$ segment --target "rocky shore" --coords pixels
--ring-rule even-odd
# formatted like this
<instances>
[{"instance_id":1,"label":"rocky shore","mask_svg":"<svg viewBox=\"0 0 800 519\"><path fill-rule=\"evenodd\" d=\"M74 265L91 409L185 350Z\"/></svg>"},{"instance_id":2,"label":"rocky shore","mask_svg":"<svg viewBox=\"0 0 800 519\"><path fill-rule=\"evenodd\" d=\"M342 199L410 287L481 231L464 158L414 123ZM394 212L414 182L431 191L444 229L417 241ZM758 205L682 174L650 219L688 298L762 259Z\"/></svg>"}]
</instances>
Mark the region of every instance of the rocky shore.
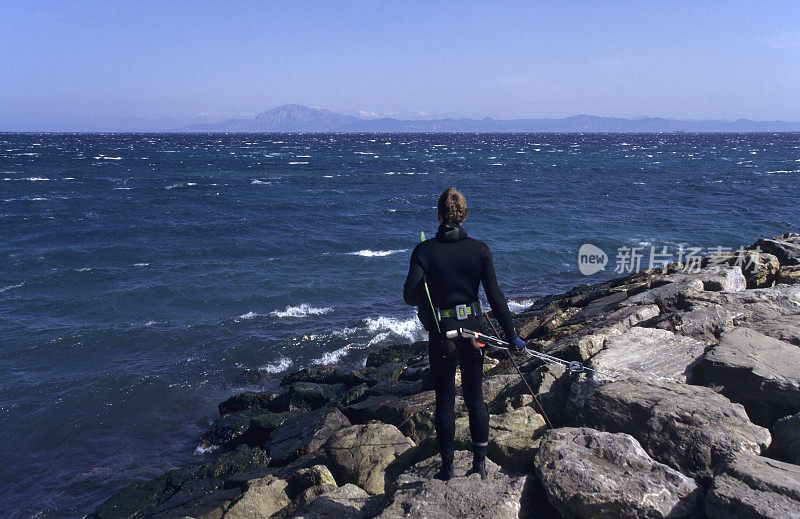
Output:
<instances>
[{"instance_id":1,"label":"rocky shore","mask_svg":"<svg viewBox=\"0 0 800 519\"><path fill-rule=\"evenodd\" d=\"M800 518L800 233L760 240L744 250L707 257L696 265L676 264L538 299L516 317L516 328L530 347L569 360L579 360L599 373L576 373L520 355L517 362L537 397L532 396L504 352L493 352L486 359L484 393L490 412L489 479L465 475L470 463L468 425L463 401L457 401L456 478L444 483L432 477L438 468L433 423L434 400L425 343L397 345L371 352L363 369L340 366L310 367L285 376L277 390L237 394L219 405L220 416L202 437L202 446L216 451L212 462L169 472L150 481L136 483L115 493L90 516L99 519L153 517L211 519L258 518L481 517L648 518L671 517L744 518Z\"/></svg>"}]
</instances>

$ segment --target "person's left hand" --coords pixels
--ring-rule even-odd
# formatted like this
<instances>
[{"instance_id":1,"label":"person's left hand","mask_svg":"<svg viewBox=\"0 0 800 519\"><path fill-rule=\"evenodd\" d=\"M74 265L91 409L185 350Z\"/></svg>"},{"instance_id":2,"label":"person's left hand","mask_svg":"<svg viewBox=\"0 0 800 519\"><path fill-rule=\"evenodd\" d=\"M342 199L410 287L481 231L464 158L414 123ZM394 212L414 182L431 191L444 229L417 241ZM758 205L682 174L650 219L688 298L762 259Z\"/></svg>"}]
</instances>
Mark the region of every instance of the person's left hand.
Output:
<instances>
[{"instance_id":1,"label":"person's left hand","mask_svg":"<svg viewBox=\"0 0 800 519\"><path fill-rule=\"evenodd\" d=\"M526 347L526 343L516 335L508 341L511 349L513 351L516 353L520 353L524 352Z\"/></svg>"}]
</instances>

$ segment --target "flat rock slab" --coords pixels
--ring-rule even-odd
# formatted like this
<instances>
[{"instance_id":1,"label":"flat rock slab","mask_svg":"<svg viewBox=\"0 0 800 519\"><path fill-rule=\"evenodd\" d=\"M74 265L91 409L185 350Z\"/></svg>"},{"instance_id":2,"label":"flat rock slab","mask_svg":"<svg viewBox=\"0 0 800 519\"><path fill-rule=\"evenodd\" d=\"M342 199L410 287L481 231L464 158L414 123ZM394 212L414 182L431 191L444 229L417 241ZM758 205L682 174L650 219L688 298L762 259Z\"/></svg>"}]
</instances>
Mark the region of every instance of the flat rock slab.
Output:
<instances>
[{"instance_id":1,"label":"flat rock slab","mask_svg":"<svg viewBox=\"0 0 800 519\"><path fill-rule=\"evenodd\" d=\"M440 457L436 456L425 460L415 465L398 477L391 503L378 517L385 518L412 518L422 517L436 519L475 518L498 519L519 517L525 484L526 476L507 473L491 461L487 459L488 478L484 481L476 473L465 478L465 474L471 465L472 455L465 451L456 451L455 456L456 477L446 482L433 478L441 465Z\"/></svg>"},{"instance_id":2,"label":"flat rock slab","mask_svg":"<svg viewBox=\"0 0 800 519\"><path fill-rule=\"evenodd\" d=\"M705 345L701 342L692 338L678 335L666 330L651 328L633 327L621 335L608 338L605 343L605 348L591 360L591 367L611 376L621 376L640 375L686 382L691 376L694 368L704 353Z\"/></svg>"},{"instance_id":3,"label":"flat rock slab","mask_svg":"<svg viewBox=\"0 0 800 519\"><path fill-rule=\"evenodd\" d=\"M545 489L550 502L564 518L667 518L694 517L702 507L703 492L694 480L663 464L652 459L632 436L621 433L607 433L588 428L563 428L550 430L544 435L540 449L535 458L536 472Z\"/></svg>"},{"instance_id":4,"label":"flat rock slab","mask_svg":"<svg viewBox=\"0 0 800 519\"><path fill-rule=\"evenodd\" d=\"M377 502L368 493L356 485L348 483L329 492L324 493L317 497L292 516L297 519L339 519L343 518L354 519L364 519L372 517L377 513Z\"/></svg>"},{"instance_id":5,"label":"flat rock slab","mask_svg":"<svg viewBox=\"0 0 800 519\"><path fill-rule=\"evenodd\" d=\"M356 484L372 495L383 494L385 490L386 468L403 453L417 445L405 436L393 425L378 423L370 423L344 428L334 433L327 442L325 449L337 478L341 481Z\"/></svg>"},{"instance_id":6,"label":"flat rock slab","mask_svg":"<svg viewBox=\"0 0 800 519\"><path fill-rule=\"evenodd\" d=\"M708 352L702 362L702 376L704 385L720 388L721 392L732 400L743 404L752 420L762 425L769 426L777 419L790 414L800 412L800 347L769 337L749 328L737 327L730 331L723 333L718 344Z\"/></svg>"},{"instance_id":7,"label":"flat rock slab","mask_svg":"<svg viewBox=\"0 0 800 519\"><path fill-rule=\"evenodd\" d=\"M800 466L782 462L763 457L740 453L728 464L722 473L715 478L706 499L706 515L711 519L748 519L752 518L775 519L800 519Z\"/></svg>"},{"instance_id":8,"label":"flat rock slab","mask_svg":"<svg viewBox=\"0 0 800 519\"><path fill-rule=\"evenodd\" d=\"M707 387L688 385L673 381L636 378L632 378L604 384L589 393L583 402L578 401L578 418L585 425L606 431L627 433L637 439L651 457L692 477L708 480L713 474L713 467L732 452L748 452L759 455L769 445L771 438L768 430L751 423L742 405L733 403L724 396ZM573 392L578 395L581 384L573 384Z\"/></svg>"},{"instance_id":9,"label":"flat rock slab","mask_svg":"<svg viewBox=\"0 0 800 519\"><path fill-rule=\"evenodd\" d=\"M271 433L266 445L271 458L278 464L285 463L299 456L313 452L321 448L332 434L340 429L351 425L348 419L337 408L322 408L307 413L301 414L295 419L276 429Z\"/></svg>"},{"instance_id":10,"label":"flat rock slab","mask_svg":"<svg viewBox=\"0 0 800 519\"><path fill-rule=\"evenodd\" d=\"M756 249L776 256L782 266L800 264L800 234L796 233L788 233L769 239L760 239L747 249Z\"/></svg>"}]
</instances>

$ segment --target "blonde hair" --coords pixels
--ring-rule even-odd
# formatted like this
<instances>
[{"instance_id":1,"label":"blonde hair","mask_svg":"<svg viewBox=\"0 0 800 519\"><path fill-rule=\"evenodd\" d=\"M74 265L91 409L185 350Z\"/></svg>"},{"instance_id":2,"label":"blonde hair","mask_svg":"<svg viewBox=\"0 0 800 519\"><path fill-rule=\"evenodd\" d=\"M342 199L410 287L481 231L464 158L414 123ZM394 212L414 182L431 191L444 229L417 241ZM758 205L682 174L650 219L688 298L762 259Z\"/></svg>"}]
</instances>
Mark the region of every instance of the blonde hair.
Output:
<instances>
[{"instance_id":1,"label":"blonde hair","mask_svg":"<svg viewBox=\"0 0 800 519\"><path fill-rule=\"evenodd\" d=\"M463 194L453 187L449 187L439 197L437 206L439 215L442 217L443 222L458 224L462 223L465 219L468 211L466 199Z\"/></svg>"}]
</instances>

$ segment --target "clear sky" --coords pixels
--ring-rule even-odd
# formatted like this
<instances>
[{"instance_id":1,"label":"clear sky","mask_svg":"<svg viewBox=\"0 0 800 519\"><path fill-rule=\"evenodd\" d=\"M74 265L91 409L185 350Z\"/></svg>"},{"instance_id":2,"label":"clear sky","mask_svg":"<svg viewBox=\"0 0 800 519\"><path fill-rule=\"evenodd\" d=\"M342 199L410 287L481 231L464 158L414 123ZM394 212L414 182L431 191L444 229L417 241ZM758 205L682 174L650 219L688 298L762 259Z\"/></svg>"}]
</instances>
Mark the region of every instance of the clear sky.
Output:
<instances>
[{"instance_id":1,"label":"clear sky","mask_svg":"<svg viewBox=\"0 0 800 519\"><path fill-rule=\"evenodd\" d=\"M800 121L800 1L529 1L525 2L349 1L332 2L302 1L63 1L0 0L0 130L63 130L120 129L160 118L175 118L161 124L250 115L286 103L305 104L353 114L362 112L406 118L448 116L511 118L562 117L581 113L605 116L782 120Z\"/></svg>"}]
</instances>

